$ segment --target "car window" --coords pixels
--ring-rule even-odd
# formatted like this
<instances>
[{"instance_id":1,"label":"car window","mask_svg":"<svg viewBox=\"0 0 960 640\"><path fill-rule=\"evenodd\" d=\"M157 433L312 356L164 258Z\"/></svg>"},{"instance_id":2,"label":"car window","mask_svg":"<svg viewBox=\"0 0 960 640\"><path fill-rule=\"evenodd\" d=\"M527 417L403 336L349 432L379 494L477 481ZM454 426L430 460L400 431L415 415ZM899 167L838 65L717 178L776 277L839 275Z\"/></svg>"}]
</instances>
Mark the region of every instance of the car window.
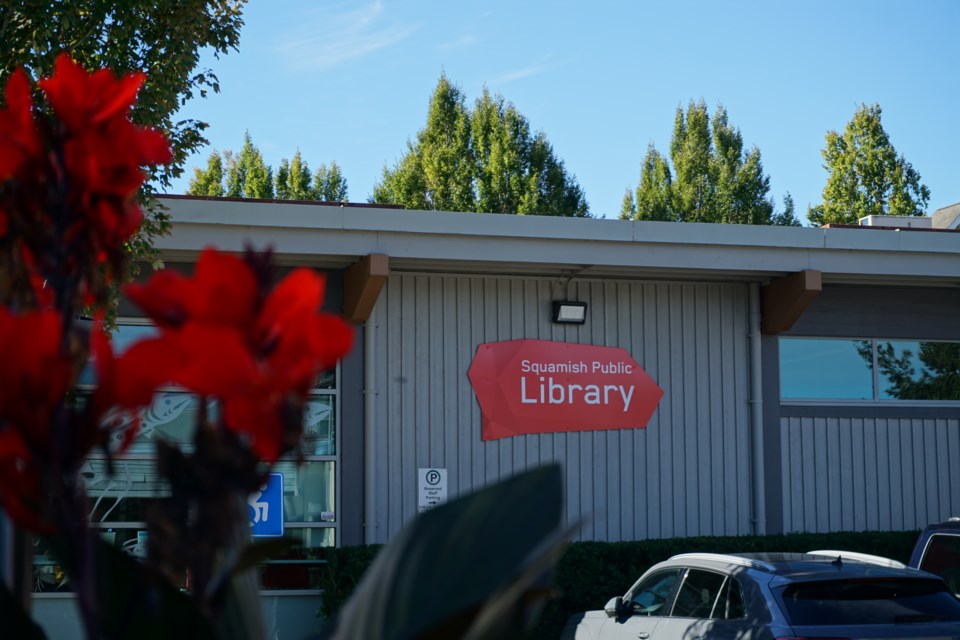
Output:
<instances>
[{"instance_id":1,"label":"car window","mask_svg":"<svg viewBox=\"0 0 960 640\"><path fill-rule=\"evenodd\" d=\"M713 611L710 617L714 619L726 619L730 620L743 618L745 614L741 588L739 582L731 576L728 576L721 591Z\"/></svg>"},{"instance_id":2,"label":"car window","mask_svg":"<svg viewBox=\"0 0 960 640\"><path fill-rule=\"evenodd\" d=\"M821 581L788 585L781 593L790 624L798 625L894 624L933 621L960 621L960 601L948 592L942 581L930 579L892 578Z\"/></svg>"},{"instance_id":3,"label":"car window","mask_svg":"<svg viewBox=\"0 0 960 640\"><path fill-rule=\"evenodd\" d=\"M960 535L942 534L934 534L929 540L919 568L942 577L952 593L960 595Z\"/></svg>"},{"instance_id":4,"label":"car window","mask_svg":"<svg viewBox=\"0 0 960 640\"><path fill-rule=\"evenodd\" d=\"M676 599L670 616L681 617L709 618L725 581L725 576L719 573L696 569L690 569L678 591Z\"/></svg>"},{"instance_id":5,"label":"car window","mask_svg":"<svg viewBox=\"0 0 960 640\"><path fill-rule=\"evenodd\" d=\"M662 616L666 615L667 611L665 607L672 593L674 587L682 570L679 568L656 572L645 579L630 593L628 601L631 615Z\"/></svg>"}]
</instances>

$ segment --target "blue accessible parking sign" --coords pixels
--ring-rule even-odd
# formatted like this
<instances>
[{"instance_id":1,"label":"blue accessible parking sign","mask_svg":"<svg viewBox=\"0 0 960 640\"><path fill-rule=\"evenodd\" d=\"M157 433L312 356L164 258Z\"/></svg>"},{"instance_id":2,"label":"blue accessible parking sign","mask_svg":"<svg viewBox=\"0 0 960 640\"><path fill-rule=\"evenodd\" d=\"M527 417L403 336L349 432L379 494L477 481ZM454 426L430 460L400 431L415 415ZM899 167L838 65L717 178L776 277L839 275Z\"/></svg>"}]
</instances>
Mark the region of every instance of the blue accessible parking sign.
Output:
<instances>
[{"instance_id":1,"label":"blue accessible parking sign","mask_svg":"<svg viewBox=\"0 0 960 640\"><path fill-rule=\"evenodd\" d=\"M278 537L283 535L284 529L283 496L283 476L279 473L270 473L266 484L261 487L259 491L250 495L248 499L248 511L252 536L261 537Z\"/></svg>"}]
</instances>

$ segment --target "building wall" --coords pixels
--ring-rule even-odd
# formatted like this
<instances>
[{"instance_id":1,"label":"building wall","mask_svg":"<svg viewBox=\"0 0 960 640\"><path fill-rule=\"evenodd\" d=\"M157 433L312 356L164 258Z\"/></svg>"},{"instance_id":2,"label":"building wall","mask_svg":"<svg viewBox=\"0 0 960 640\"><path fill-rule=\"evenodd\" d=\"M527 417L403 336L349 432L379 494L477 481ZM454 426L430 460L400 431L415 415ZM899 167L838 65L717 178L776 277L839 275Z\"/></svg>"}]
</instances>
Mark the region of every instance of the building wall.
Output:
<instances>
[{"instance_id":1,"label":"building wall","mask_svg":"<svg viewBox=\"0 0 960 640\"><path fill-rule=\"evenodd\" d=\"M960 513L960 402L826 402L815 405L779 402L777 337L764 337L766 451L768 460L780 457L781 467L768 472L768 514L776 532L916 529ZM960 291L955 288L924 288L828 285L786 335L796 336L960 341ZM779 513L770 499L772 494L783 495Z\"/></svg>"},{"instance_id":2,"label":"building wall","mask_svg":"<svg viewBox=\"0 0 960 640\"><path fill-rule=\"evenodd\" d=\"M752 532L749 429L748 292L747 285L637 282L572 282L566 287L552 279L392 274L375 310L377 391L374 459L371 469L375 499L374 541L384 542L417 512L417 470L424 467L447 468L450 498L527 468L552 461L561 462L566 480L566 520L585 519L578 538L609 541L696 535L742 535ZM666 393L647 428L560 434L528 435L486 442L480 440L481 417L467 372L479 344L525 338L624 347ZM550 301L569 297L589 302L588 319L584 326L562 326L551 323Z\"/></svg>"},{"instance_id":3,"label":"building wall","mask_svg":"<svg viewBox=\"0 0 960 640\"><path fill-rule=\"evenodd\" d=\"M784 527L786 532L810 531L814 532L917 529L960 512L960 420L941 418L784 417L781 421L783 447L782 466Z\"/></svg>"}]
</instances>

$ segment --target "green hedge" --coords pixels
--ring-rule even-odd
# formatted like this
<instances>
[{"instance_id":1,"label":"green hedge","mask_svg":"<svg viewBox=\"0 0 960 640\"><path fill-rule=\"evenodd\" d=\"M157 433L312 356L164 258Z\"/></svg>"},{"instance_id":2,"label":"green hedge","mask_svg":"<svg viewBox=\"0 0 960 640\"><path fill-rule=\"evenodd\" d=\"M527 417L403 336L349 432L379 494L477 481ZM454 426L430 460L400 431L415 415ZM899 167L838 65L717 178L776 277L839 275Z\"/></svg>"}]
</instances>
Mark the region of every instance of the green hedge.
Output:
<instances>
[{"instance_id":1,"label":"green hedge","mask_svg":"<svg viewBox=\"0 0 960 640\"><path fill-rule=\"evenodd\" d=\"M698 537L609 543L601 542L577 542L570 545L557 565L554 580L556 595L545 607L532 638L556 639L567 619L574 613L600 608L613 596L623 594L644 571L654 564L679 553L694 552L801 552L816 549L841 549L884 556L903 562L908 561L919 531L901 532L872 532L730 537ZM325 549L326 567L322 581L324 589L322 617L332 617L353 590L378 550L378 545Z\"/></svg>"}]
</instances>

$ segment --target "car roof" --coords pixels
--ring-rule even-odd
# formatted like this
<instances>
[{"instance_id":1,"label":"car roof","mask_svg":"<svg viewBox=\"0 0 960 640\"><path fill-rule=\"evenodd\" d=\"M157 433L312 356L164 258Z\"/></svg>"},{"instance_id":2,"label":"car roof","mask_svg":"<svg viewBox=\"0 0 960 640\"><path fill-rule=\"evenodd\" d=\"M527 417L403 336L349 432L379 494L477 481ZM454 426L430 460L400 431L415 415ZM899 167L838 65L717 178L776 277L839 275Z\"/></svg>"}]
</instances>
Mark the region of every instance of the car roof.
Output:
<instances>
[{"instance_id":1,"label":"car roof","mask_svg":"<svg viewBox=\"0 0 960 640\"><path fill-rule=\"evenodd\" d=\"M960 533L960 517L951 517L946 522L931 524L924 528L923 534L940 533L938 532Z\"/></svg>"},{"instance_id":2,"label":"car roof","mask_svg":"<svg viewBox=\"0 0 960 640\"><path fill-rule=\"evenodd\" d=\"M812 553L778 552L721 554L711 553L691 553L678 555L671 558L667 563L718 569L733 570L739 567L769 575L771 579L777 578L776 582L787 581L809 581L839 578L844 579L870 577L884 578L895 577L929 577L925 573L905 567L901 564L885 558L852 552L836 551L819 551Z\"/></svg>"}]
</instances>

